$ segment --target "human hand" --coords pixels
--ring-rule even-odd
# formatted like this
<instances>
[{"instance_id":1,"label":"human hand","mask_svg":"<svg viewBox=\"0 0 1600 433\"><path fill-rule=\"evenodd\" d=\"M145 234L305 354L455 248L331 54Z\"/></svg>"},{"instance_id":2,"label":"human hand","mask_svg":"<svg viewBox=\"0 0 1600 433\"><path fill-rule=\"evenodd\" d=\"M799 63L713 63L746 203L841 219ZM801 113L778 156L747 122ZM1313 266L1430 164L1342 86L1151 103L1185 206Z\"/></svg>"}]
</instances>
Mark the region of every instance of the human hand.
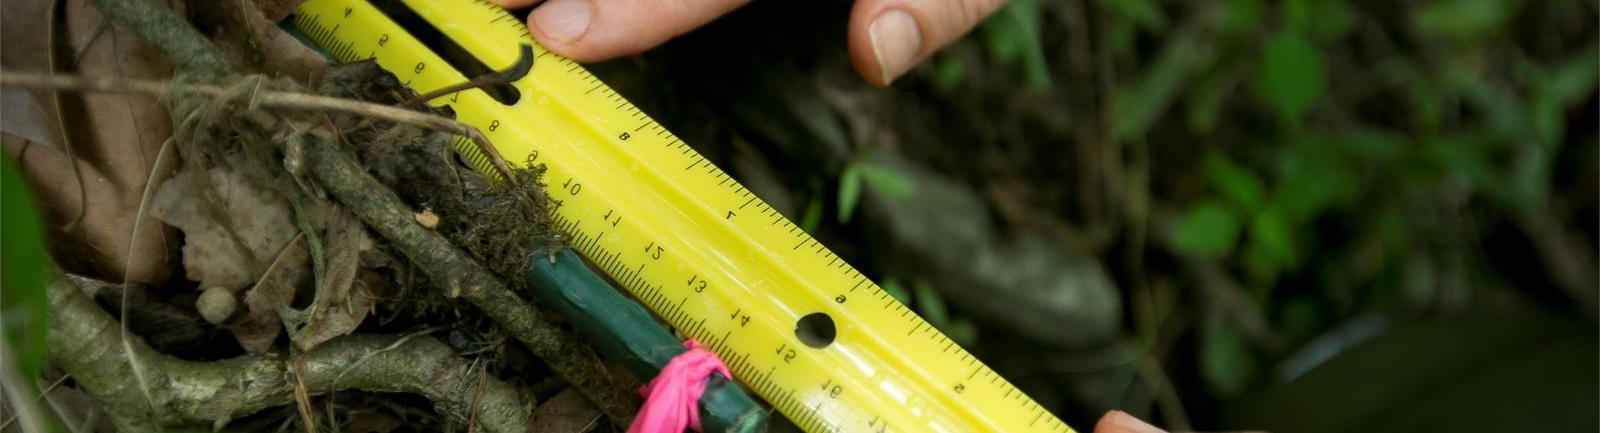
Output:
<instances>
[{"instance_id":1,"label":"human hand","mask_svg":"<svg viewBox=\"0 0 1600 433\"><path fill-rule=\"evenodd\" d=\"M1119 411L1111 411L1104 415L1096 424L1093 431L1095 433L1166 433L1165 431L1155 427L1126 413Z\"/></svg>"},{"instance_id":2,"label":"human hand","mask_svg":"<svg viewBox=\"0 0 1600 433\"><path fill-rule=\"evenodd\" d=\"M641 52L702 25L744 4L745 0L490 0L507 7L518 8L540 3L529 15L529 26L538 41L551 50L581 62L593 62ZM884 86L947 44L963 36L985 17L1004 4L1007 0L856 0L848 27L848 47L854 68L869 84Z\"/></svg>"}]
</instances>

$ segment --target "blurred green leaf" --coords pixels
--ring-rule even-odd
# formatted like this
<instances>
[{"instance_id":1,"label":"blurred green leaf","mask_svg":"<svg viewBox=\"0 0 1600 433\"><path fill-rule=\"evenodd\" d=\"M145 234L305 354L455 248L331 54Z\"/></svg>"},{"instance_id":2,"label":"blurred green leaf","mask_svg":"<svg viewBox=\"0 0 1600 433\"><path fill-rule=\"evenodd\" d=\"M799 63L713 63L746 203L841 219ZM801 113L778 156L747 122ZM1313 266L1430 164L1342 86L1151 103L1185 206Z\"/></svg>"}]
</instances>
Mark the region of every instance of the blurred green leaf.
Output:
<instances>
[{"instance_id":1,"label":"blurred green leaf","mask_svg":"<svg viewBox=\"0 0 1600 433\"><path fill-rule=\"evenodd\" d=\"M1173 38L1163 49L1149 70L1129 87L1123 87L1116 90L1111 101L1112 121L1112 135L1119 140L1127 140L1144 135L1152 123L1166 111L1192 72L1198 68L1198 61L1209 52L1202 52L1202 46L1193 34L1186 33Z\"/></svg>"},{"instance_id":2,"label":"blurred green leaf","mask_svg":"<svg viewBox=\"0 0 1600 433\"><path fill-rule=\"evenodd\" d=\"M1230 323L1220 320L1212 320L1203 328L1200 340L1200 369L1205 382L1216 394L1226 397L1233 397L1241 394L1259 372L1260 368L1247 342L1238 330Z\"/></svg>"},{"instance_id":3,"label":"blurred green leaf","mask_svg":"<svg viewBox=\"0 0 1600 433\"><path fill-rule=\"evenodd\" d=\"M1212 151L1205 156L1204 165L1205 174L1209 184L1233 204L1246 211L1254 212L1264 207L1266 196L1266 191L1260 178L1253 172L1236 164L1220 152Z\"/></svg>"},{"instance_id":4,"label":"blurred green leaf","mask_svg":"<svg viewBox=\"0 0 1600 433\"><path fill-rule=\"evenodd\" d=\"M39 378L46 354L46 336L49 308L45 294L49 265L43 245L43 238L31 193L27 189L15 163L9 156L0 156L0 221L4 222L3 235L0 239L0 281L0 310L3 310L6 351L14 357L18 376L31 383Z\"/></svg>"},{"instance_id":5,"label":"blurred green leaf","mask_svg":"<svg viewBox=\"0 0 1600 433\"><path fill-rule=\"evenodd\" d=\"M936 327L942 328L949 323L950 319L948 310L940 294L933 289L932 285L925 281L919 280L914 286L915 293L914 298L917 304L917 309L923 318Z\"/></svg>"},{"instance_id":6,"label":"blurred green leaf","mask_svg":"<svg viewBox=\"0 0 1600 433\"><path fill-rule=\"evenodd\" d=\"M1481 193L1493 203L1515 212L1535 211L1542 203L1543 195L1538 193L1544 189L1543 183L1531 192L1526 186L1525 181L1515 178L1518 171L1539 168L1513 164L1513 175L1504 175L1496 169L1486 151L1488 143L1481 133L1462 132L1438 137L1426 147L1426 158L1444 168L1447 176L1466 180L1472 190ZM1523 177L1536 174L1523 172ZM1525 164L1531 161L1520 161Z\"/></svg>"},{"instance_id":7,"label":"blurred green leaf","mask_svg":"<svg viewBox=\"0 0 1600 433\"><path fill-rule=\"evenodd\" d=\"M1563 107L1571 106L1595 95L1597 75L1600 75L1600 62L1596 61L1594 54L1600 50L1600 41L1591 41L1585 48L1577 50L1578 54L1554 68L1547 77L1538 81L1544 92L1552 97L1556 105Z\"/></svg>"},{"instance_id":8,"label":"blurred green leaf","mask_svg":"<svg viewBox=\"0 0 1600 433\"><path fill-rule=\"evenodd\" d=\"M1566 128L1565 110L1595 94L1596 78L1600 74L1594 56L1585 54L1570 59L1550 70L1538 70L1531 79L1529 84L1533 89L1530 101L1529 115L1533 131L1548 150L1553 152L1563 138ZM1596 45L1592 44L1585 52L1591 54L1597 51Z\"/></svg>"},{"instance_id":9,"label":"blurred green leaf","mask_svg":"<svg viewBox=\"0 0 1600 433\"><path fill-rule=\"evenodd\" d=\"M1290 27L1309 35L1320 41L1329 41L1341 38L1351 30L1355 23L1355 15L1344 0L1290 0L1285 3L1285 12Z\"/></svg>"},{"instance_id":10,"label":"blurred green leaf","mask_svg":"<svg viewBox=\"0 0 1600 433\"><path fill-rule=\"evenodd\" d=\"M822 216L822 201L820 197L814 196L808 200L807 204L803 211L800 225L803 230L809 233L815 233L815 230L820 227Z\"/></svg>"},{"instance_id":11,"label":"blurred green leaf","mask_svg":"<svg viewBox=\"0 0 1600 433\"><path fill-rule=\"evenodd\" d=\"M858 169L860 175L866 186L889 198L896 199L901 199L909 197L915 192L915 185L911 178L903 172L890 167L868 163L861 163Z\"/></svg>"},{"instance_id":12,"label":"blurred green leaf","mask_svg":"<svg viewBox=\"0 0 1600 433\"><path fill-rule=\"evenodd\" d=\"M1493 0L1444 0L1431 2L1423 6L1413 14L1413 23L1419 32L1427 36L1458 39L1471 39L1500 35L1500 31L1521 5L1521 1Z\"/></svg>"},{"instance_id":13,"label":"blurred green leaf","mask_svg":"<svg viewBox=\"0 0 1600 433\"><path fill-rule=\"evenodd\" d=\"M1132 56L1134 48L1135 39L1137 35L1137 28L1129 21L1113 16L1106 25L1104 40L1105 48L1117 58L1127 58Z\"/></svg>"},{"instance_id":14,"label":"blurred green leaf","mask_svg":"<svg viewBox=\"0 0 1600 433\"><path fill-rule=\"evenodd\" d=\"M1118 16L1125 19L1134 24L1140 29L1158 33L1164 31L1167 25L1167 19L1153 0L1103 0L1099 2Z\"/></svg>"},{"instance_id":15,"label":"blurred green leaf","mask_svg":"<svg viewBox=\"0 0 1600 433\"><path fill-rule=\"evenodd\" d=\"M1410 110L1412 125L1418 132L1429 133L1438 129L1442 118L1442 105L1440 99L1437 77L1431 77L1420 69L1411 59L1397 58L1382 63L1375 69L1382 80L1393 82L1400 90Z\"/></svg>"},{"instance_id":16,"label":"blurred green leaf","mask_svg":"<svg viewBox=\"0 0 1600 433\"><path fill-rule=\"evenodd\" d=\"M1523 98L1511 89L1498 83L1496 77L1490 77L1480 68L1471 68L1460 59L1449 59L1446 68L1445 78L1471 107L1483 114L1494 137L1510 142L1521 142L1534 133L1527 105Z\"/></svg>"},{"instance_id":17,"label":"blurred green leaf","mask_svg":"<svg viewBox=\"0 0 1600 433\"><path fill-rule=\"evenodd\" d=\"M1399 159L1407 149L1410 143L1408 138L1390 130L1366 127L1344 128L1332 133L1328 133L1325 140L1331 145L1338 146L1342 153L1346 153L1354 158L1379 163L1388 163Z\"/></svg>"},{"instance_id":18,"label":"blurred green leaf","mask_svg":"<svg viewBox=\"0 0 1600 433\"><path fill-rule=\"evenodd\" d=\"M1024 79L1029 88L1038 90L1049 89L1052 84L1041 42L1039 7L1036 0L1014 0L996 12L982 24L980 31L990 52L1000 63L1011 65L1020 64L1023 69Z\"/></svg>"},{"instance_id":19,"label":"blurred green leaf","mask_svg":"<svg viewBox=\"0 0 1600 433\"><path fill-rule=\"evenodd\" d=\"M1220 27L1225 32L1236 34L1246 34L1255 32L1261 25L1263 21L1263 6L1261 0L1227 0L1219 17Z\"/></svg>"},{"instance_id":20,"label":"blurred green leaf","mask_svg":"<svg viewBox=\"0 0 1600 433\"><path fill-rule=\"evenodd\" d=\"M1269 40L1263 54L1257 85L1257 95L1275 110L1286 124L1295 125L1322 95L1326 86L1326 74L1324 61L1316 46L1299 31L1279 31Z\"/></svg>"},{"instance_id":21,"label":"blurred green leaf","mask_svg":"<svg viewBox=\"0 0 1600 433\"><path fill-rule=\"evenodd\" d=\"M1350 198L1354 193L1359 180L1354 174L1355 170L1341 154L1343 149L1337 139L1319 134L1307 134L1296 143L1280 152L1277 169L1278 181L1272 195L1272 202L1282 209L1287 219L1293 222L1305 222L1336 202Z\"/></svg>"},{"instance_id":22,"label":"blurred green leaf","mask_svg":"<svg viewBox=\"0 0 1600 433\"><path fill-rule=\"evenodd\" d=\"M1236 243L1240 229L1240 223L1233 210L1220 202L1213 200L1208 200L1191 207L1178 221L1172 235L1173 248L1180 253L1201 258L1219 258L1228 254Z\"/></svg>"},{"instance_id":23,"label":"blurred green leaf","mask_svg":"<svg viewBox=\"0 0 1600 433\"><path fill-rule=\"evenodd\" d=\"M936 56L935 67L935 72L933 78L934 87L946 91L953 89L963 81L966 75L966 71L967 67L965 59L953 53L943 53Z\"/></svg>"},{"instance_id":24,"label":"blurred green leaf","mask_svg":"<svg viewBox=\"0 0 1600 433\"><path fill-rule=\"evenodd\" d=\"M837 217L839 222L845 223L850 220L859 201L862 184L862 177L859 163L849 164L841 175L837 195Z\"/></svg>"},{"instance_id":25,"label":"blurred green leaf","mask_svg":"<svg viewBox=\"0 0 1600 433\"><path fill-rule=\"evenodd\" d=\"M1209 75L1193 88L1188 98L1190 103L1187 121L1191 131L1200 134L1210 134L1215 126L1219 112L1223 104L1238 85L1239 77L1230 70Z\"/></svg>"},{"instance_id":26,"label":"blurred green leaf","mask_svg":"<svg viewBox=\"0 0 1600 433\"><path fill-rule=\"evenodd\" d=\"M1261 276L1270 279L1275 277L1281 270L1293 265L1296 260L1296 252L1292 228L1281 210L1276 207L1269 207L1261 212L1257 213L1250 226L1251 235L1250 240L1252 247L1264 255L1260 258L1270 261L1267 264L1270 268L1258 270Z\"/></svg>"},{"instance_id":27,"label":"blurred green leaf","mask_svg":"<svg viewBox=\"0 0 1600 433\"><path fill-rule=\"evenodd\" d=\"M881 283L881 288L903 305L910 305L911 300L911 294L907 291L904 288L896 278L891 277L886 279Z\"/></svg>"}]
</instances>

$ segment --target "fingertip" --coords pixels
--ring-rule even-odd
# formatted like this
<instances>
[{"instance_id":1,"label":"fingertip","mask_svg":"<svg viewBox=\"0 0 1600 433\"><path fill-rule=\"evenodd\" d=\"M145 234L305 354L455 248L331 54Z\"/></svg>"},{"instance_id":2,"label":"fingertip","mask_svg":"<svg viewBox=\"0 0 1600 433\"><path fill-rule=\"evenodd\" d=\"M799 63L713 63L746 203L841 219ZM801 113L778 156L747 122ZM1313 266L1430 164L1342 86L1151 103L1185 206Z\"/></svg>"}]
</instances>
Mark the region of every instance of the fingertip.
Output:
<instances>
[{"instance_id":1,"label":"fingertip","mask_svg":"<svg viewBox=\"0 0 1600 433\"><path fill-rule=\"evenodd\" d=\"M598 60L592 50L585 50L582 43L594 21L594 7L588 0L549 0L534 9L528 16L528 25L537 40L547 48L569 58L582 62Z\"/></svg>"},{"instance_id":2,"label":"fingertip","mask_svg":"<svg viewBox=\"0 0 1600 433\"><path fill-rule=\"evenodd\" d=\"M1166 432L1131 415L1118 410L1113 410L1106 413L1097 423L1094 428L1094 433L1166 433Z\"/></svg>"},{"instance_id":3,"label":"fingertip","mask_svg":"<svg viewBox=\"0 0 1600 433\"><path fill-rule=\"evenodd\" d=\"M548 49L579 62L594 62L638 53L702 25L749 1L747 0L703 0L686 7L675 0L626 0L606 1L582 0L548 0L535 8L529 15L528 24L536 39Z\"/></svg>"},{"instance_id":4,"label":"fingertip","mask_svg":"<svg viewBox=\"0 0 1600 433\"><path fill-rule=\"evenodd\" d=\"M886 2L858 1L854 5L849 21L847 33L847 43L852 65L858 74L868 83L877 87L887 87L897 75L886 74L880 62L880 52L874 46L871 28L874 21L884 10Z\"/></svg>"},{"instance_id":5,"label":"fingertip","mask_svg":"<svg viewBox=\"0 0 1600 433\"><path fill-rule=\"evenodd\" d=\"M522 8L536 3L539 0L488 0L490 2L505 8Z\"/></svg>"},{"instance_id":6,"label":"fingertip","mask_svg":"<svg viewBox=\"0 0 1600 433\"><path fill-rule=\"evenodd\" d=\"M853 66L867 82L877 86L885 86L944 46L968 33L977 23L1004 4L1006 0L953 0L920 2L908 0L859 0L852 11L848 33L848 44Z\"/></svg>"}]
</instances>

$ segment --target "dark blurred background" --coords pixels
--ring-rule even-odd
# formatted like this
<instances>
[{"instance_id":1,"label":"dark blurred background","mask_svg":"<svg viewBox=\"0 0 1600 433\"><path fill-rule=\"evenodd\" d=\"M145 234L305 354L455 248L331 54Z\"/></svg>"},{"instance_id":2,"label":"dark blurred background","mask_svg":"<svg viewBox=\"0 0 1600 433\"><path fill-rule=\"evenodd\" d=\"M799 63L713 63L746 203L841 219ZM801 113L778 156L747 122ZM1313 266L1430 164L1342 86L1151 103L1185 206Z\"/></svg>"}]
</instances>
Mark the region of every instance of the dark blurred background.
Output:
<instances>
[{"instance_id":1,"label":"dark blurred background","mask_svg":"<svg viewBox=\"0 0 1600 433\"><path fill-rule=\"evenodd\" d=\"M1071 424L1085 430L1105 409L1123 409L1174 430L1379 431L1596 431L1600 395L1597 352L1597 55L1597 5L1584 1L1144 0L1015 0L971 34L884 90L865 86L848 66L844 41L849 2L760 1L647 54L597 65L596 73Z\"/></svg>"}]
</instances>

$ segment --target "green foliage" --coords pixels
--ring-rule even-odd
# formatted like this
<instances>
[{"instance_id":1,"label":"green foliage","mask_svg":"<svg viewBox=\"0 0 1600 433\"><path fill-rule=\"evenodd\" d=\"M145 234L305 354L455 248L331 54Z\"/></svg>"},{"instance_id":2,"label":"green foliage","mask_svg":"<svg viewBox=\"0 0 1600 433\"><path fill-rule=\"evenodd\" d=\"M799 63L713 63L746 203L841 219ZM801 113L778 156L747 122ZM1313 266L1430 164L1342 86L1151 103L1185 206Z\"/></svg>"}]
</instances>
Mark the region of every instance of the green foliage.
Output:
<instances>
[{"instance_id":1,"label":"green foliage","mask_svg":"<svg viewBox=\"0 0 1600 433\"><path fill-rule=\"evenodd\" d=\"M1592 206L1592 202L1551 204L1573 188L1561 182L1592 181L1592 162L1573 161L1570 155L1595 156L1593 126L1569 124L1589 120L1600 83L1599 41L1593 26L1593 9L1576 2L1441 0L1416 3L1361 4L1345 0L1231 0L1187 4L1138 0L1100 0L1100 42L1115 66L1103 127L1111 141L1152 154L1152 199L1174 208L1164 245L1173 254L1219 266L1257 302L1239 314L1278 318L1274 330L1290 347L1259 347L1228 320L1207 320L1199 330L1200 378L1218 396L1236 396L1260 381L1262 362L1323 331L1339 316L1375 307L1427 311L1463 304L1508 280L1494 263L1498 252L1469 247L1494 243L1485 232L1519 231L1529 216ZM1538 281L1549 276L1530 269L1515 281ZM1586 236L1588 231L1565 228L1564 234ZM1181 117L1167 114L1173 106L1182 107Z\"/></svg>"},{"instance_id":2,"label":"green foliage","mask_svg":"<svg viewBox=\"0 0 1600 433\"><path fill-rule=\"evenodd\" d=\"M4 228L3 235L0 239L0 309L4 310L0 317L5 331L6 359L0 359L7 365L16 365L18 377L31 382L38 378L45 359L49 309L45 293L50 263L46 261L40 225L30 193L26 188L15 164L8 156L0 158L0 212Z\"/></svg>"},{"instance_id":3,"label":"green foliage","mask_svg":"<svg viewBox=\"0 0 1600 433\"><path fill-rule=\"evenodd\" d=\"M1208 200L1190 208L1175 226L1173 237L1173 246L1178 252L1192 256L1204 258L1219 258L1228 254L1238 240L1240 224L1232 209L1218 201Z\"/></svg>"},{"instance_id":4,"label":"green foliage","mask_svg":"<svg viewBox=\"0 0 1600 433\"><path fill-rule=\"evenodd\" d=\"M1212 320L1208 325L1202 328L1199 357L1201 373L1206 383L1216 394L1226 397L1234 397L1240 395L1259 373L1260 367L1249 343L1237 328L1226 321Z\"/></svg>"},{"instance_id":5,"label":"green foliage","mask_svg":"<svg viewBox=\"0 0 1600 433\"><path fill-rule=\"evenodd\" d=\"M1047 90L1052 86L1048 63L1044 54L1040 33L1040 15L1037 0L1014 0L994 13L989 19L984 22L980 30L987 48L998 63L1015 66L1019 64L1022 69L1024 81L1031 90Z\"/></svg>"},{"instance_id":6,"label":"green foliage","mask_svg":"<svg viewBox=\"0 0 1600 433\"><path fill-rule=\"evenodd\" d=\"M801 217L800 227L808 233L814 233L820 226L822 218L822 200L815 196L808 200Z\"/></svg>"},{"instance_id":7,"label":"green foliage","mask_svg":"<svg viewBox=\"0 0 1600 433\"><path fill-rule=\"evenodd\" d=\"M1253 277L1260 281L1269 282L1277 277L1279 273L1293 265L1296 257L1296 250L1290 225L1280 209L1272 206L1256 214L1250 226L1250 238L1246 253L1246 264L1249 268Z\"/></svg>"},{"instance_id":8,"label":"green foliage","mask_svg":"<svg viewBox=\"0 0 1600 433\"><path fill-rule=\"evenodd\" d=\"M849 222L859 201L862 187L862 176L859 164L850 164L844 171L840 177L837 195L837 220L842 223Z\"/></svg>"},{"instance_id":9,"label":"green foliage","mask_svg":"<svg viewBox=\"0 0 1600 433\"><path fill-rule=\"evenodd\" d=\"M1326 87L1326 66L1321 54L1308 38L1296 30L1280 31L1271 37L1264 49L1257 85L1257 96L1273 108L1286 124L1297 124L1302 117L1322 95Z\"/></svg>"},{"instance_id":10,"label":"green foliage","mask_svg":"<svg viewBox=\"0 0 1600 433\"><path fill-rule=\"evenodd\" d=\"M967 74L967 62L962 58L952 53L942 53L935 56L934 63L935 73L933 79L934 86L942 90L947 90L954 89L960 82L964 80Z\"/></svg>"},{"instance_id":11,"label":"green foliage","mask_svg":"<svg viewBox=\"0 0 1600 433\"><path fill-rule=\"evenodd\" d=\"M858 170L862 179L868 187L874 191L891 199L900 199L910 197L915 191L915 185L910 177L895 169L875 164L865 163L858 166Z\"/></svg>"},{"instance_id":12,"label":"green foliage","mask_svg":"<svg viewBox=\"0 0 1600 433\"><path fill-rule=\"evenodd\" d=\"M910 305L911 299L911 295L899 282L896 278L891 277L885 279L881 284L881 288L900 303L906 305Z\"/></svg>"},{"instance_id":13,"label":"green foliage","mask_svg":"<svg viewBox=\"0 0 1600 433\"><path fill-rule=\"evenodd\" d=\"M1028 56L1042 21L1046 35L1067 34L1067 41L1042 40L1056 74L1061 107L1066 133L1043 146L1070 145L1056 169L1093 166L1055 190L1035 184L1031 190L1072 196L1105 184L1105 197L1040 201L1058 208L1062 219L1104 239L1094 246L1152 245L1164 251L1123 251L1134 265L1107 264L1127 290L1162 291L1153 281L1172 284L1173 311L1133 303L1134 324L1163 323L1167 315L1189 318L1171 326L1197 344L1174 359L1198 360L1196 379L1216 397L1244 396L1268 381L1261 376L1304 344L1371 310L1399 317L1447 314L1532 290L1540 300L1573 288L1549 288L1553 237L1581 237L1576 253L1593 252L1592 230L1568 227L1572 218L1593 213L1593 196L1572 193L1593 183L1595 144L1592 114L1600 81L1600 37L1593 24L1594 7L1578 2L1473 0L1373 3L1333 0L1166 2L1151 0L1097 0L1063 5L1031 1L996 18L980 37L994 63L1013 64ZM982 66L947 52L928 74L936 88L949 89ZM955 322L917 286L909 299L951 336ZM1238 288L1243 297L1186 304L1176 299L1209 298ZM1562 227L1529 227L1533 219L1554 220ZM1047 26L1091 22L1066 33ZM1508 251L1524 256L1511 266L1499 259ZM1574 307L1557 307L1557 314L1572 315ZM1161 233L1145 238L1152 221Z\"/></svg>"},{"instance_id":14,"label":"green foliage","mask_svg":"<svg viewBox=\"0 0 1600 433\"><path fill-rule=\"evenodd\" d=\"M1154 0L1103 0L1099 2L1118 16L1135 24L1139 30L1144 30L1158 33L1167 28L1167 20Z\"/></svg>"},{"instance_id":15,"label":"green foliage","mask_svg":"<svg viewBox=\"0 0 1600 433\"><path fill-rule=\"evenodd\" d=\"M894 169L865 161L868 157L864 156L857 161L847 166L840 177L837 195L837 220L842 223L849 222L859 202L864 186L869 187L874 191L890 199L905 198L914 193L914 184L908 176Z\"/></svg>"},{"instance_id":16,"label":"green foliage","mask_svg":"<svg viewBox=\"0 0 1600 433\"><path fill-rule=\"evenodd\" d=\"M1148 72L1127 87L1117 89L1111 102L1112 136L1119 140L1127 140L1143 135L1179 94L1189 75L1199 67L1204 54L1198 40L1192 37L1180 37L1172 40L1161 52Z\"/></svg>"},{"instance_id":17,"label":"green foliage","mask_svg":"<svg viewBox=\"0 0 1600 433\"><path fill-rule=\"evenodd\" d=\"M1414 12L1413 19L1414 25L1423 34L1436 37L1465 40L1492 36L1497 33L1514 14L1520 6L1520 1L1492 0L1444 0L1432 2Z\"/></svg>"},{"instance_id":18,"label":"green foliage","mask_svg":"<svg viewBox=\"0 0 1600 433\"><path fill-rule=\"evenodd\" d=\"M1341 38L1351 30L1355 23L1355 16L1346 2L1342 0L1291 0L1284 3L1286 20L1291 28L1310 35L1319 41L1335 40Z\"/></svg>"},{"instance_id":19,"label":"green foliage","mask_svg":"<svg viewBox=\"0 0 1600 433\"><path fill-rule=\"evenodd\" d=\"M952 315L949 311L941 294L937 292L931 284L923 280L919 280L913 285L914 293L915 309L920 316L930 324L959 344L969 345L977 342L977 328L970 320Z\"/></svg>"},{"instance_id":20,"label":"green foliage","mask_svg":"<svg viewBox=\"0 0 1600 433\"><path fill-rule=\"evenodd\" d=\"M917 309L923 318L937 327L950 321L950 314L940 294L935 291L932 286L925 281L918 281L914 286L915 293L914 298L917 304Z\"/></svg>"},{"instance_id":21,"label":"green foliage","mask_svg":"<svg viewBox=\"0 0 1600 433\"><path fill-rule=\"evenodd\" d=\"M1261 0L1227 0L1219 15L1219 26L1221 30L1229 34L1244 34L1256 30L1262 21L1264 5Z\"/></svg>"},{"instance_id":22,"label":"green foliage","mask_svg":"<svg viewBox=\"0 0 1600 433\"><path fill-rule=\"evenodd\" d=\"M1239 209L1246 211L1257 211L1265 206L1266 190L1260 178L1251 171L1236 164L1221 153L1212 152L1205 155L1204 166L1206 177L1212 187Z\"/></svg>"}]
</instances>

